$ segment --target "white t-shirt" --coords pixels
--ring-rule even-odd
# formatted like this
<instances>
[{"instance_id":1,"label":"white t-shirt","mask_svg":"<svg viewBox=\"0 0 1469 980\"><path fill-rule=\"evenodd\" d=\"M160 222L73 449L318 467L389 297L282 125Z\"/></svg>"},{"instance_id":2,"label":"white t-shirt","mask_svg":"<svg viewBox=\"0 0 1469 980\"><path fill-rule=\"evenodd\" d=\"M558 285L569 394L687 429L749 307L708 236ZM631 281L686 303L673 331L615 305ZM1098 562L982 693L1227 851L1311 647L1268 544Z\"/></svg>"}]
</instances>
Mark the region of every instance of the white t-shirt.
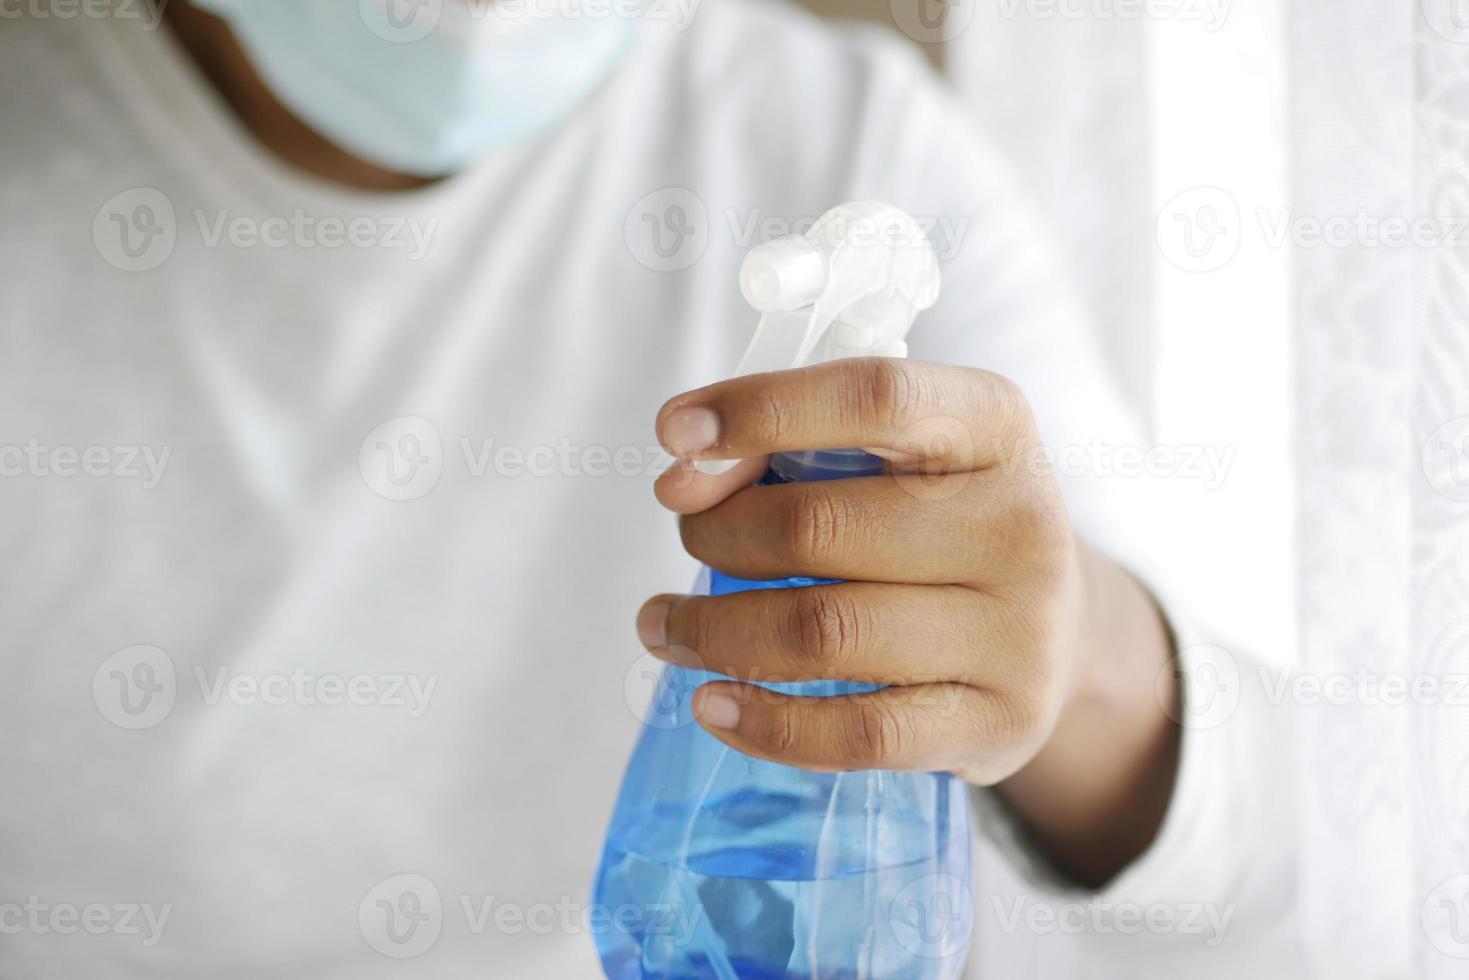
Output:
<instances>
[{"instance_id":1,"label":"white t-shirt","mask_svg":"<svg viewBox=\"0 0 1469 980\"><path fill-rule=\"evenodd\" d=\"M917 58L875 32L837 31L782 6L707 0L685 32L651 22L609 83L556 132L425 190L384 196L335 187L294 172L253 141L163 30L126 16L0 20L0 777L0 977L597 977L585 912L604 830L649 689L631 618L648 594L686 588L697 569L649 491L658 462L651 420L666 397L728 374L755 323L735 283L747 247L854 197L889 200L925 221L945 263L944 296L911 335L914 356L988 366L1023 385L1053 445L1137 441L1086 332L997 164ZM1179 794L1159 844L1109 892L1113 903L1223 899L1269 918L1272 889L1236 885L1249 849L1222 847L1219 824L1238 817L1216 791L1245 735L1234 725L1230 739L1189 735ZM975 961L1001 977L1057 968L1076 929L1011 918L1050 898L999 817L986 809L975 904ZM1151 568L1165 534L1129 482L1077 477L1066 485L1077 526L1137 568ZM1206 949L1232 974L1211 935L1141 929L1091 936L1088 975L1173 975L1177 953Z\"/></svg>"}]
</instances>

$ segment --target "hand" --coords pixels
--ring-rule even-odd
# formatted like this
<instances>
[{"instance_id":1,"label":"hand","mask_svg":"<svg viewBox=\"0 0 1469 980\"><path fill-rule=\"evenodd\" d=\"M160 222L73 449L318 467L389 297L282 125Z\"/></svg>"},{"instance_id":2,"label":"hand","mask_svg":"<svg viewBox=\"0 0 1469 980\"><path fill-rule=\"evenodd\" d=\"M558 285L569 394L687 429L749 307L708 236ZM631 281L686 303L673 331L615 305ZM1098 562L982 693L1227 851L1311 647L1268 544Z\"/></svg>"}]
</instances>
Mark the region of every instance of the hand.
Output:
<instances>
[{"instance_id":1,"label":"hand","mask_svg":"<svg viewBox=\"0 0 1469 980\"><path fill-rule=\"evenodd\" d=\"M1150 596L1129 574L1074 536L1025 399L1013 383L989 372L873 357L725 381L672 399L658 414L658 434L665 447L683 460L741 458L741 464L716 477L683 465L659 478L657 496L680 517L684 545L695 558L739 578L845 578L842 584L744 592L720 597L657 596L638 615L638 632L653 654L671 662L716 671L736 680L705 683L693 698L694 713L708 732L746 754L816 770L867 769L946 770L995 789L1057 866L1081 883L1098 887L1148 847L1169 808L1179 751L1175 686L1157 683L1173 656L1172 637ZM861 446L889 461L887 476L756 488L773 451ZM788 697L746 681L801 680L817 677L888 684L874 693L825 698Z\"/></svg>"},{"instance_id":2,"label":"hand","mask_svg":"<svg viewBox=\"0 0 1469 980\"><path fill-rule=\"evenodd\" d=\"M989 372L883 358L863 358L731 380L672 399L658 415L659 438L679 459L742 458L732 471L712 477L686 466L667 472L657 485L658 498L681 517L683 544L701 562L743 579L773 579L796 575L849 580L838 585L743 592L721 597L657 596L642 607L638 631L654 654L673 663L757 681L829 678L891 685L875 693L827 698L787 697L736 679L706 684L694 695L694 714L709 732L746 754L815 770L885 769L950 770L977 784L991 785L1024 767L1048 740L1070 692L1083 606L1079 551L1056 482L1035 449L1040 445L1028 404L1012 382ZM890 463L887 476L766 487L752 486L774 451L863 446Z\"/></svg>"}]
</instances>

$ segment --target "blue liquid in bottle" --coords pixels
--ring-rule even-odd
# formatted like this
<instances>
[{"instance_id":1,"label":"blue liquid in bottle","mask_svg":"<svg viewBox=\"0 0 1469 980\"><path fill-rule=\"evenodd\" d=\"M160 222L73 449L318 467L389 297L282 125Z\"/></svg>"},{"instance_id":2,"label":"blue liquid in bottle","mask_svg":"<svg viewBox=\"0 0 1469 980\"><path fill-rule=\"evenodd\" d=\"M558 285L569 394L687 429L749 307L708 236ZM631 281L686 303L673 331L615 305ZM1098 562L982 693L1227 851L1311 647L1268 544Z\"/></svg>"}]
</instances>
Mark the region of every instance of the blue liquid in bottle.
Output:
<instances>
[{"instance_id":1,"label":"blue liquid in bottle","mask_svg":"<svg viewBox=\"0 0 1469 980\"><path fill-rule=\"evenodd\" d=\"M764 980L768 978L822 978L826 980L947 980L961 973L971 927L969 811L964 785L947 773L867 772L814 773L746 756L707 734L693 719L689 701L697 687L722 675L668 665L662 673L649 719L626 772L595 883L594 906L606 921L595 929L599 955L610 980ZM776 456L765 484L881 474L883 461L855 449ZM758 588L820 587L831 581L800 578L763 582L739 580L708 569L700 578L711 596ZM767 684L787 694L829 696L872 691L875 686L836 681Z\"/></svg>"}]
</instances>

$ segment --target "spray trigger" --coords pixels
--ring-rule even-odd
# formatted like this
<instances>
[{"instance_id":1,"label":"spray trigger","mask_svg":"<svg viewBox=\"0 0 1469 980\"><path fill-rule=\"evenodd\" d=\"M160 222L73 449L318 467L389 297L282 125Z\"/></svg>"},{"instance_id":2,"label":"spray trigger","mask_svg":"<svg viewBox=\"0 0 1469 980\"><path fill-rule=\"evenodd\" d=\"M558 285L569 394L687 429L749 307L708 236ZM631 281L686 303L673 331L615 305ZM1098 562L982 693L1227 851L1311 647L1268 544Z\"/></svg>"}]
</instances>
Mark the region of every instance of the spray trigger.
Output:
<instances>
[{"instance_id":1,"label":"spray trigger","mask_svg":"<svg viewBox=\"0 0 1469 980\"><path fill-rule=\"evenodd\" d=\"M739 271L740 290L748 303L762 313L753 337L738 364L734 377L793 368L846 357L907 355L906 335L918 313L932 306L938 297L940 277L937 256L921 226L902 210L874 201L857 201L828 210L805 232L776 239L748 251ZM702 472L713 475L729 471L739 460L699 460L694 465ZM824 338L826 346L818 357L815 350Z\"/></svg>"}]
</instances>

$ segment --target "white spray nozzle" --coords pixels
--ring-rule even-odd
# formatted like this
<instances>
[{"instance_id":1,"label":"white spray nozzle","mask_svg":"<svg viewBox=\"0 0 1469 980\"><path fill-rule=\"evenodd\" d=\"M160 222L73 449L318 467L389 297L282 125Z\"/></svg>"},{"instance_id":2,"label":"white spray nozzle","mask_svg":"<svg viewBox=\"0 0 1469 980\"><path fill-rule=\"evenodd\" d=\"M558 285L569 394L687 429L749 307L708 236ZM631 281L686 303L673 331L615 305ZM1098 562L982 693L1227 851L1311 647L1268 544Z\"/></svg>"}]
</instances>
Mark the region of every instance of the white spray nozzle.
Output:
<instances>
[{"instance_id":1,"label":"white spray nozzle","mask_svg":"<svg viewBox=\"0 0 1469 980\"><path fill-rule=\"evenodd\" d=\"M826 288L828 277L826 257L820 248L800 236L788 236L756 247L748 253L740 268L740 287L746 301L761 313L795 310L813 304Z\"/></svg>"},{"instance_id":2,"label":"white spray nozzle","mask_svg":"<svg viewBox=\"0 0 1469 980\"><path fill-rule=\"evenodd\" d=\"M734 376L798 367L808 363L824 335L827 341L822 360L861 356L906 356L905 338L918 312L931 307L938 297L940 279L937 256L921 227L902 210L872 200L843 204L824 213L805 234L787 236L756 247L748 253L740 269L740 288L746 300L763 314ZM703 472L715 474L729 470L737 461L697 462Z\"/></svg>"}]
</instances>

